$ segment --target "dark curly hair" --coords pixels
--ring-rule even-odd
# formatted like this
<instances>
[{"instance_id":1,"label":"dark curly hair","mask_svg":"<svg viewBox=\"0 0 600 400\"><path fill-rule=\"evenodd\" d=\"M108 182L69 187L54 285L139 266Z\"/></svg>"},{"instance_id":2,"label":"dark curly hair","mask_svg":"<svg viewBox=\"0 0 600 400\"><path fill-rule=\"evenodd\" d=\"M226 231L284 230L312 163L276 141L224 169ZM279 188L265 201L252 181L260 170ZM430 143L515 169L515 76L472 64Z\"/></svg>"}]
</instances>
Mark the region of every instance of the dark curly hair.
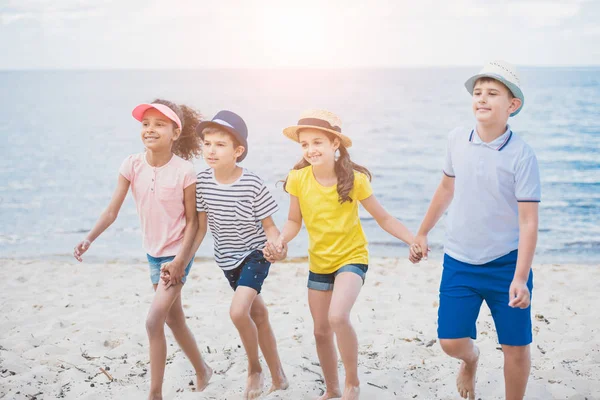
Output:
<instances>
[{"instance_id":1,"label":"dark curly hair","mask_svg":"<svg viewBox=\"0 0 600 400\"><path fill-rule=\"evenodd\" d=\"M338 199L341 205L346 201L351 202L353 201L349 194L352 190L354 186L354 171L362 173L366 175L371 182L372 178L372 174L366 167L359 165L351 161L348 150L340 142L339 151L339 156L335 163L335 171L337 178L337 185ZM292 168L295 170L303 169L311 164L303 158ZM323 131L332 143L336 137L333 134ZM284 182L284 191L287 183L287 176Z\"/></svg>"},{"instance_id":2,"label":"dark curly hair","mask_svg":"<svg viewBox=\"0 0 600 400\"><path fill-rule=\"evenodd\" d=\"M201 140L195 133L195 128L202 118L202 115L197 111L185 105L178 105L172 102L162 99L155 99L152 103L162 104L168 107L175 112L181 121L182 125L182 131L178 139L173 143L172 152L182 158L188 160L197 157L201 154ZM173 123L177 129L177 125L173 122Z\"/></svg>"}]
</instances>

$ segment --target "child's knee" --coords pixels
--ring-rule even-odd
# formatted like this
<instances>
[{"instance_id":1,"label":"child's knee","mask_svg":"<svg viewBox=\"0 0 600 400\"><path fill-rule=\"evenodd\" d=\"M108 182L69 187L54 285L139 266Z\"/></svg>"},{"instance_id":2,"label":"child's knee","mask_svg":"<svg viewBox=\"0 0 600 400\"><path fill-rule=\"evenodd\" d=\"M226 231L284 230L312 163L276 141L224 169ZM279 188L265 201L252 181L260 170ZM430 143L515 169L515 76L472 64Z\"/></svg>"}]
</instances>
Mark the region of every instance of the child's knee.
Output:
<instances>
[{"instance_id":1,"label":"child's knee","mask_svg":"<svg viewBox=\"0 0 600 400\"><path fill-rule=\"evenodd\" d=\"M349 314L346 313L330 312L328 316L329 325L331 326L334 331L340 328L343 328L348 326L351 325L350 320Z\"/></svg>"},{"instance_id":2,"label":"child's knee","mask_svg":"<svg viewBox=\"0 0 600 400\"><path fill-rule=\"evenodd\" d=\"M257 326L259 326L267 322L268 322L268 311L266 307L260 307L258 308L252 308L251 311L251 317L254 322Z\"/></svg>"},{"instance_id":3,"label":"child's knee","mask_svg":"<svg viewBox=\"0 0 600 400\"><path fill-rule=\"evenodd\" d=\"M151 313L152 314L149 314L146 320L146 329L148 334L150 335L162 331L164 328L165 319L161 318L160 317L156 315Z\"/></svg>"},{"instance_id":4,"label":"child's knee","mask_svg":"<svg viewBox=\"0 0 600 400\"><path fill-rule=\"evenodd\" d=\"M230 309L230 317L235 326L243 324L250 318L249 311L241 307L233 307L233 305Z\"/></svg>"},{"instance_id":5,"label":"child's knee","mask_svg":"<svg viewBox=\"0 0 600 400\"><path fill-rule=\"evenodd\" d=\"M327 326L321 326L319 327L315 326L314 331L313 331L316 342L321 342L329 340L333 338L333 331L329 325L325 325Z\"/></svg>"},{"instance_id":6,"label":"child's knee","mask_svg":"<svg viewBox=\"0 0 600 400\"><path fill-rule=\"evenodd\" d=\"M528 345L524 346L520 346L502 345L503 354L505 359L510 362L519 364L526 363L530 361L530 346Z\"/></svg>"},{"instance_id":7,"label":"child's knee","mask_svg":"<svg viewBox=\"0 0 600 400\"><path fill-rule=\"evenodd\" d=\"M453 357L457 357L459 355L464 352L465 345L466 343L464 339L440 339L439 342L442 349L446 354Z\"/></svg>"}]
</instances>

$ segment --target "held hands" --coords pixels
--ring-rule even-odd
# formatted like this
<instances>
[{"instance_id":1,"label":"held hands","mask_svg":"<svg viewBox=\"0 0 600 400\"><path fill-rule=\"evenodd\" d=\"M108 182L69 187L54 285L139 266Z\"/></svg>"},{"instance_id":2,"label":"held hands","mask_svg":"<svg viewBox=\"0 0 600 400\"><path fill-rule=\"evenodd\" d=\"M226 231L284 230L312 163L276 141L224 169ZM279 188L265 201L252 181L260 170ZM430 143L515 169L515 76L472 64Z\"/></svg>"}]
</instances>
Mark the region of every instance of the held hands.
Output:
<instances>
[{"instance_id":1,"label":"held hands","mask_svg":"<svg viewBox=\"0 0 600 400\"><path fill-rule=\"evenodd\" d=\"M82 257L81 257L89 248L91 244L90 240L85 239L79 243L75 246L73 254L75 259L76 259L80 262L82 262Z\"/></svg>"},{"instance_id":2,"label":"held hands","mask_svg":"<svg viewBox=\"0 0 600 400\"><path fill-rule=\"evenodd\" d=\"M275 261L280 261L286 258L288 249L287 244L284 240L284 238L282 235L274 242L268 241L263 249L263 254L266 260L272 263L277 262Z\"/></svg>"},{"instance_id":3,"label":"held hands","mask_svg":"<svg viewBox=\"0 0 600 400\"><path fill-rule=\"evenodd\" d=\"M427 236L423 235L416 235L414 241L414 243L410 245L409 250L409 260L414 264L419 263L422 259L427 260L428 258L428 254L430 250L428 246Z\"/></svg>"},{"instance_id":4,"label":"held hands","mask_svg":"<svg viewBox=\"0 0 600 400\"><path fill-rule=\"evenodd\" d=\"M161 264L161 279L166 288L167 289L172 286L179 284L184 276L185 272L184 265L179 262L175 262L175 260Z\"/></svg>"},{"instance_id":5,"label":"held hands","mask_svg":"<svg viewBox=\"0 0 600 400\"><path fill-rule=\"evenodd\" d=\"M530 292L527 286L527 282L522 280L514 279L511 284L509 290L509 306L515 308L526 309L530 304Z\"/></svg>"}]
</instances>

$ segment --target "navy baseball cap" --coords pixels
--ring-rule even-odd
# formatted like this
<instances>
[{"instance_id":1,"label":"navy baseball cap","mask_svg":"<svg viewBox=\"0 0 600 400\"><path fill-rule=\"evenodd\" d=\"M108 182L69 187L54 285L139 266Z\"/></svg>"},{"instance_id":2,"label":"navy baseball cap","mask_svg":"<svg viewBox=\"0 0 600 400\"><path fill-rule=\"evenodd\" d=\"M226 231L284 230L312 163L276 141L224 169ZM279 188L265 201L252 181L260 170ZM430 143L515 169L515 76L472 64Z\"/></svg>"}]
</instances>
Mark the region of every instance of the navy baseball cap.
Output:
<instances>
[{"instance_id":1,"label":"navy baseball cap","mask_svg":"<svg viewBox=\"0 0 600 400\"><path fill-rule=\"evenodd\" d=\"M209 121L203 121L198 124L196 128L196 133L202 138L204 139L203 130L211 126L215 126L228 132L236 138L245 149L243 154L236 159L239 163L245 158L248 152L248 144L247 140L248 134L247 125L241 117L235 113L227 110L221 110Z\"/></svg>"}]
</instances>

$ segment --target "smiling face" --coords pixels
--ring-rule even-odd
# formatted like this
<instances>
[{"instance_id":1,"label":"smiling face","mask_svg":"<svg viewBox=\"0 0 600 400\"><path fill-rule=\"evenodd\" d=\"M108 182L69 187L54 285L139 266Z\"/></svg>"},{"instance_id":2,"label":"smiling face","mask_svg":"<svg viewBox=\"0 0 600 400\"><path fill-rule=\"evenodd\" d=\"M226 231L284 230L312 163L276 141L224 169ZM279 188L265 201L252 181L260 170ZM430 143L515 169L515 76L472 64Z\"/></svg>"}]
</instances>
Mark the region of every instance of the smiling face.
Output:
<instances>
[{"instance_id":1,"label":"smiling face","mask_svg":"<svg viewBox=\"0 0 600 400\"><path fill-rule=\"evenodd\" d=\"M298 138L302 148L304 159L313 166L334 165L335 161L335 151L340 147L340 142L338 138L333 138L333 140L324 132L320 130L311 128L307 128L299 131L298 134Z\"/></svg>"},{"instance_id":2,"label":"smiling face","mask_svg":"<svg viewBox=\"0 0 600 400\"><path fill-rule=\"evenodd\" d=\"M142 122L141 138L146 148L152 151L163 151L167 149L170 149L174 141L178 139L181 132L170 119L159 111L153 108L149 108L143 115Z\"/></svg>"},{"instance_id":3,"label":"smiling face","mask_svg":"<svg viewBox=\"0 0 600 400\"><path fill-rule=\"evenodd\" d=\"M476 118L479 123L489 124L506 123L511 113L518 109L521 104L521 100L515 98L508 88L504 84L494 79L488 78L484 78L476 81L474 86L472 98L472 107Z\"/></svg>"},{"instance_id":4,"label":"smiling face","mask_svg":"<svg viewBox=\"0 0 600 400\"><path fill-rule=\"evenodd\" d=\"M244 153L245 148L238 143L233 137L232 135L219 129L212 128L208 128L203 131L203 137L204 135L202 152L205 162L212 168L218 168L222 166L228 166L235 165L238 157Z\"/></svg>"}]
</instances>

